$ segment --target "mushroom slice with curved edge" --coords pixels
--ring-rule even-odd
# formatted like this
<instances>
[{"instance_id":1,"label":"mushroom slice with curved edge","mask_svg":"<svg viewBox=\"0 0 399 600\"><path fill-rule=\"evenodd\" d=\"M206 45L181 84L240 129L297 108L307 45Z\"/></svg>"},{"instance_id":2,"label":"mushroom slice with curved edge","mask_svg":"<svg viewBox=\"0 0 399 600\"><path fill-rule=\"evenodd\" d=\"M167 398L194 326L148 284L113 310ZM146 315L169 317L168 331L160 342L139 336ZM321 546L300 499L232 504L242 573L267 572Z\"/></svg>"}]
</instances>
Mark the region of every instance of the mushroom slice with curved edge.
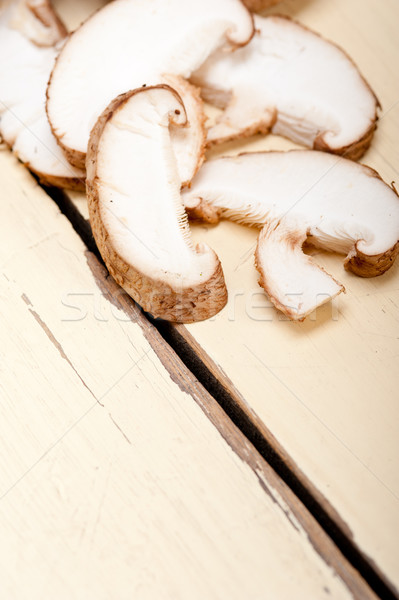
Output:
<instances>
[{"instance_id":1,"label":"mushroom slice with curved edge","mask_svg":"<svg viewBox=\"0 0 399 600\"><path fill-rule=\"evenodd\" d=\"M248 43L253 34L253 18L240 0L184 0L115 0L96 13L71 35L58 57L48 87L47 112L54 134L66 152L71 163L83 168L90 131L99 116L113 98L127 90L142 86L164 83L161 75L180 75L187 78L197 69L212 52L221 46L230 48Z\"/></svg>"},{"instance_id":2,"label":"mushroom slice with curved edge","mask_svg":"<svg viewBox=\"0 0 399 600\"><path fill-rule=\"evenodd\" d=\"M84 189L84 172L72 167L53 136L47 118L45 106L47 84L59 47L66 34L65 29L52 8L50 2L43 0L10 0L0 5L0 53L2 58L0 64L0 135L20 159L32 171L37 174L43 183L76 189Z\"/></svg>"},{"instance_id":3,"label":"mushroom slice with curved edge","mask_svg":"<svg viewBox=\"0 0 399 600\"><path fill-rule=\"evenodd\" d=\"M347 255L344 264L347 270L364 277L375 277L389 269L399 251L399 199L395 191L385 184L374 170L351 161L321 152L301 150L286 152L261 152L217 159L205 163L188 190L183 191L183 200L189 212L198 217L211 215L212 222L221 217L263 228L259 236L256 254L256 265L261 274L260 283L276 306L292 319L302 320L317 307L342 291L343 287L302 252L302 244L307 239L315 246Z\"/></svg>"},{"instance_id":4,"label":"mushroom slice with curved edge","mask_svg":"<svg viewBox=\"0 0 399 600\"><path fill-rule=\"evenodd\" d=\"M193 76L192 81L201 87L204 99L225 110L208 133L208 144L219 143L239 137L272 131L308 147L344 155L348 158L359 159L369 146L376 126L378 102L373 92L349 57L337 46L290 19L278 16L263 17L254 16L256 33L249 45L230 55L218 52L211 56Z\"/></svg>"},{"instance_id":5,"label":"mushroom slice with curved edge","mask_svg":"<svg viewBox=\"0 0 399 600\"><path fill-rule=\"evenodd\" d=\"M170 137L169 122L183 126L186 121L185 109L178 94L169 86L163 85L135 90L117 97L98 120L90 136L87 157L87 189L91 224L98 247L111 275L145 310L160 318L182 322L192 322L213 316L226 304L227 296L222 269L216 254L205 245L193 247L187 218L180 194L181 183Z\"/></svg>"}]
</instances>

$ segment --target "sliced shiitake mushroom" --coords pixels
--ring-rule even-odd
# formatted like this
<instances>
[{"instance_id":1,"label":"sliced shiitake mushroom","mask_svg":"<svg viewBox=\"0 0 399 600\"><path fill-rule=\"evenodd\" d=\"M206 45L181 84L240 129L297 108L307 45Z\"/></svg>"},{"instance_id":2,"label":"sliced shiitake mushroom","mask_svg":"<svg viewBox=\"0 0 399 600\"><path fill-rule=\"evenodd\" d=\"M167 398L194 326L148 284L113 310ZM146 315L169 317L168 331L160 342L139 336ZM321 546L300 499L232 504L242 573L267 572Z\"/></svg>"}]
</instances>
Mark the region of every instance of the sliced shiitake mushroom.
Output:
<instances>
[{"instance_id":1,"label":"sliced shiitake mushroom","mask_svg":"<svg viewBox=\"0 0 399 600\"><path fill-rule=\"evenodd\" d=\"M193 248L188 222L180 194L181 181L170 135L170 122L175 126L184 126L186 122L185 108L179 95L169 86L161 85L131 91L116 98L98 120L91 133L86 161L87 175L87 189L91 224L97 244L108 269L118 283L147 311L156 317L174 321L189 322L205 319L214 315L226 304L227 296L222 269L216 254L204 244Z\"/></svg>"},{"instance_id":2,"label":"sliced shiitake mushroom","mask_svg":"<svg viewBox=\"0 0 399 600\"><path fill-rule=\"evenodd\" d=\"M282 135L308 147L344 155L348 158L358 159L369 146L376 126L378 101L371 89L347 54L334 44L290 19L278 16L263 17L255 16L256 34L248 45L234 53L228 54L221 52L214 53L193 76L192 81L201 87L204 98L224 110L216 123L208 132L208 143L212 144L254 134L271 132Z\"/></svg>"},{"instance_id":3,"label":"sliced shiitake mushroom","mask_svg":"<svg viewBox=\"0 0 399 600\"><path fill-rule=\"evenodd\" d=\"M66 30L53 10L50 2L45 0L10 0L1 4L0 9L0 102L0 135L23 162L47 184L80 189L84 189L84 172L71 166L55 139L49 126L45 109L45 96L47 84L59 48L65 38Z\"/></svg>"},{"instance_id":4,"label":"sliced shiitake mushroom","mask_svg":"<svg viewBox=\"0 0 399 600\"><path fill-rule=\"evenodd\" d=\"M214 222L221 217L263 228L260 233L256 253L256 264L261 276L260 282L276 306L292 319L302 320L319 305L329 300L343 290L343 286L313 262L312 258L303 253L302 245L307 238L317 247L345 254L345 268L362 277L379 276L391 267L399 251L399 198L393 189L384 183L374 170L349 160L321 152L304 150L285 152L261 152L217 159L205 163L188 189L183 192L184 203L191 214Z\"/></svg>"},{"instance_id":5,"label":"sliced shiitake mushroom","mask_svg":"<svg viewBox=\"0 0 399 600\"><path fill-rule=\"evenodd\" d=\"M54 134L66 152L71 163L83 169L90 131L99 116L113 98L127 90L165 82L163 75L180 75L186 78L215 50L221 46L230 48L247 43L253 34L253 18L240 0L183 0L115 0L96 13L71 35L58 57L48 88L47 112Z\"/></svg>"}]
</instances>

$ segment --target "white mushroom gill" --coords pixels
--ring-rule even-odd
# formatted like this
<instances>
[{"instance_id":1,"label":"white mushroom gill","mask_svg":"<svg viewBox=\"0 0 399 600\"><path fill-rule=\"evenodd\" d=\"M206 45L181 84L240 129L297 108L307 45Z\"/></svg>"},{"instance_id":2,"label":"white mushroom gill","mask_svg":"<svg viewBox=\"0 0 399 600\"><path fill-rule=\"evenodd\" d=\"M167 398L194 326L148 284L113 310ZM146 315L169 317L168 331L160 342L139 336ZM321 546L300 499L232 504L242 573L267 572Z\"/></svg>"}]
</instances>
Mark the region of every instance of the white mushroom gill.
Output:
<instances>
[{"instance_id":1,"label":"white mushroom gill","mask_svg":"<svg viewBox=\"0 0 399 600\"><path fill-rule=\"evenodd\" d=\"M147 310L160 317L175 320L191 321L209 317L223 307L226 301L226 292L220 264L214 252L205 245L194 248L191 240L189 226L180 195L181 182L170 137L169 122L184 126L186 115L182 101L174 90L166 85L132 91L117 98L101 116L91 134L87 159L87 182L90 216L96 241L110 271L118 282Z\"/></svg>"},{"instance_id":2,"label":"white mushroom gill","mask_svg":"<svg viewBox=\"0 0 399 600\"><path fill-rule=\"evenodd\" d=\"M323 272L302 252L302 243L308 237L316 246L346 254L345 267L358 275L370 277L383 273L392 265L399 249L399 199L395 192L381 180L374 170L345 159L314 151L293 151L256 153L217 159L206 163L193 181L190 189L183 192L185 206L200 217L207 204L222 217L260 227L265 226L260 235L256 257L263 285L279 307L286 305L286 312L293 318L302 318L330 295L334 295L343 288ZM290 288L290 303L285 302L288 283ZM296 308L295 315L287 307L293 304ZM295 295L299 303L292 300Z\"/></svg>"},{"instance_id":3,"label":"white mushroom gill","mask_svg":"<svg viewBox=\"0 0 399 600\"><path fill-rule=\"evenodd\" d=\"M167 74L189 76L214 50L222 45L244 44L251 38L253 31L252 17L239 0L204 0L200 2L189 0L115 0L91 17L68 40L58 58L49 84L47 109L52 128L60 142L67 150L70 161L80 166L84 158L91 129L99 116L113 98L127 90L140 87L144 84L155 85L163 82L162 75Z\"/></svg>"},{"instance_id":4,"label":"white mushroom gill","mask_svg":"<svg viewBox=\"0 0 399 600\"><path fill-rule=\"evenodd\" d=\"M378 102L372 91L348 56L339 48L308 29L286 18L277 16L263 17L255 16L256 32L252 41L245 47L232 54L216 51L192 77L193 82L202 87L204 98L226 109L218 121L209 131L208 140L212 144L252 133L274 131L306 146L343 154L351 158L359 158L369 145L376 123Z\"/></svg>"}]
</instances>

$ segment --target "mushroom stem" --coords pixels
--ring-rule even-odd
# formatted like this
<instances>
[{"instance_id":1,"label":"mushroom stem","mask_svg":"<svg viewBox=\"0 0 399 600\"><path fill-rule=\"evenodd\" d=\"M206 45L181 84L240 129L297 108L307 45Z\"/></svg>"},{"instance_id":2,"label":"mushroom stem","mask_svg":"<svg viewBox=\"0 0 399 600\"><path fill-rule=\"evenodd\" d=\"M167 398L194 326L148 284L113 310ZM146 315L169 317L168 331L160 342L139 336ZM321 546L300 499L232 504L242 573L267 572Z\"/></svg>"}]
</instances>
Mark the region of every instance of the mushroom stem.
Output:
<instances>
[{"instance_id":1,"label":"mushroom stem","mask_svg":"<svg viewBox=\"0 0 399 600\"><path fill-rule=\"evenodd\" d=\"M274 305L291 319L301 321L319 306L331 300L346 289L321 267L315 264L312 259L303 252L302 247L307 238L307 229L303 225L287 217L280 220L267 222L259 234L255 256L255 265L260 274L259 283L264 289L272 301Z\"/></svg>"}]
</instances>

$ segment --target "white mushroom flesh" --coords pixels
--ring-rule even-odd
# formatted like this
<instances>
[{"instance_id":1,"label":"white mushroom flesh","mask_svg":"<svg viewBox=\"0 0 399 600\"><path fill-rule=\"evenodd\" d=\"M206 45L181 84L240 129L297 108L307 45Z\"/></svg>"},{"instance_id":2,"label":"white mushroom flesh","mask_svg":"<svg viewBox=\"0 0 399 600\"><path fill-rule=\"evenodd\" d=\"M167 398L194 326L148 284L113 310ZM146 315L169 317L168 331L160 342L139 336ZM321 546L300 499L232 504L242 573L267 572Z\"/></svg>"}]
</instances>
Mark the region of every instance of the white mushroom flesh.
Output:
<instances>
[{"instance_id":1,"label":"white mushroom flesh","mask_svg":"<svg viewBox=\"0 0 399 600\"><path fill-rule=\"evenodd\" d=\"M279 221L267 223L260 233L256 254L256 264L261 276L259 282L277 307L293 320L302 320L317 307L331 300L341 292L344 291L344 287L303 253L302 245L306 239L306 231L303 227L302 223L298 223L293 219L286 217Z\"/></svg>"},{"instance_id":2,"label":"white mushroom flesh","mask_svg":"<svg viewBox=\"0 0 399 600\"><path fill-rule=\"evenodd\" d=\"M346 154L357 159L368 146L375 126L378 101L352 61L341 49L304 27L286 18L277 16L263 17L255 16L256 34L248 45L231 54L216 51L192 77L192 81L203 88L204 98L225 109L219 120L208 132L209 143L221 142L241 136L271 130L306 146Z\"/></svg>"},{"instance_id":3,"label":"white mushroom flesh","mask_svg":"<svg viewBox=\"0 0 399 600\"><path fill-rule=\"evenodd\" d=\"M170 137L169 122L183 126L186 122L185 110L179 95L171 88L164 85L129 92L116 98L101 116L91 134L87 157L87 188L91 224L97 244L109 270L116 280L145 309L157 317L176 321L189 322L205 319L217 313L227 302L227 293L220 263L215 253L204 244L193 248L188 222L180 194L181 183Z\"/></svg>"},{"instance_id":4,"label":"white mushroom flesh","mask_svg":"<svg viewBox=\"0 0 399 600\"><path fill-rule=\"evenodd\" d=\"M129 89L162 83L162 74L180 75L187 78L217 47L246 43L251 37L253 30L252 17L239 0L204 0L200 3L193 0L167 0L115 0L91 17L69 39L59 56L49 85L47 109L52 128L62 145L69 150L69 159L75 164L80 164L86 151L90 131L99 116L113 98Z\"/></svg>"},{"instance_id":5,"label":"white mushroom flesh","mask_svg":"<svg viewBox=\"0 0 399 600\"><path fill-rule=\"evenodd\" d=\"M184 124L186 119L183 105L168 91L155 89L143 94L137 94L118 111L105 127L98 150L98 175L101 179L100 190L100 202L103 221L117 253L128 263L157 279L172 283L176 277L183 286L196 285L210 276L215 268L215 256L209 251L196 252L191 242L189 227L180 195L180 180L168 128L171 115L176 124ZM178 117L175 110L181 111Z\"/></svg>"},{"instance_id":6,"label":"white mushroom flesh","mask_svg":"<svg viewBox=\"0 0 399 600\"><path fill-rule=\"evenodd\" d=\"M192 211L207 203L223 217L258 227L266 225L259 238L257 260L265 288L280 306L295 306L295 311L285 310L292 318L302 318L318 305L341 290L341 286L316 266L302 251L302 243L308 237L313 244L325 249L347 254L346 268L362 276L375 276L385 271L391 266L399 248L399 200L397 194L379 178L373 170L348 160L320 152L309 151L255 153L217 159L206 163L183 195L186 207ZM291 296L286 300L288 289Z\"/></svg>"},{"instance_id":7,"label":"white mushroom flesh","mask_svg":"<svg viewBox=\"0 0 399 600\"><path fill-rule=\"evenodd\" d=\"M179 177L183 186L189 184L193 177L200 167L204 159L206 142L205 116L202 99L201 101L199 90L190 84L180 76L164 75L163 81L177 91L183 102L187 117L187 122L185 126L170 124L170 133L173 150L176 158Z\"/></svg>"},{"instance_id":8,"label":"white mushroom flesh","mask_svg":"<svg viewBox=\"0 0 399 600\"><path fill-rule=\"evenodd\" d=\"M74 187L84 180L84 172L71 166L54 138L48 122L45 108L47 83L57 54L57 46L50 45L55 41L54 27L50 25L47 29L47 39L44 35L46 29L42 22L32 13L28 2L15 1L6 3L0 10L0 53L2 57L0 64L0 133L5 142L13 149L22 162L26 163L32 171L37 172L44 181L49 180L53 183L59 178L67 186L69 181ZM34 42L33 35L38 31L38 41ZM35 9L39 8L36 0ZM48 10L52 9L45 3ZM57 41L60 42L60 33Z\"/></svg>"}]
</instances>

